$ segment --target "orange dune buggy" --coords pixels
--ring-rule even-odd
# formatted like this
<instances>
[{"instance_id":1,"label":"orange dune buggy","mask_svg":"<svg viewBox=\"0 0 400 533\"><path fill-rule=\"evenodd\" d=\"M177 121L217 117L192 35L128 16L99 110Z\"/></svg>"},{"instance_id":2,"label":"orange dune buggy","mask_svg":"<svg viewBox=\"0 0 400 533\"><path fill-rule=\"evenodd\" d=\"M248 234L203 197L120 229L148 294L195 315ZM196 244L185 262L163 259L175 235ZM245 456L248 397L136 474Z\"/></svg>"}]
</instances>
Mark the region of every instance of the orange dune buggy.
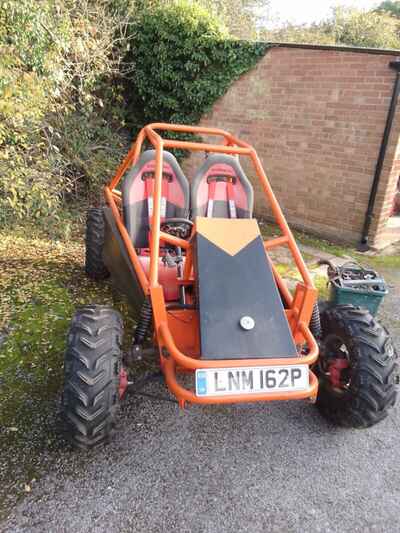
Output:
<instances>
[{"instance_id":1,"label":"orange dune buggy","mask_svg":"<svg viewBox=\"0 0 400 533\"><path fill-rule=\"evenodd\" d=\"M113 283L127 296L137 323L129 353L122 354L123 323L119 313L103 305L88 305L78 310L71 324L65 357L65 380L62 405L67 434L74 445L87 449L110 438L119 404L127 389L129 369L148 353L148 339L159 355L160 366L167 386L182 408L188 403L211 404L263 401L307 399L317 403L322 413L335 423L355 427L368 427L384 418L395 401L397 368L395 353L388 334L367 311L350 305L334 306L324 302L320 316L316 289L253 146L220 129L160 124L151 124L142 129L126 158L105 190L105 207L89 209L86 236L86 272L93 279L104 279L111 273ZM239 157L249 159L281 234L264 241L253 213L254 196L252 185L240 163ZM302 279L291 293L269 257L269 251L280 246L288 247ZM176 159L168 150L172 148L203 152L207 155L189 183ZM191 133L220 139L220 144L165 139L160 135L162 131ZM192 374L192 387L182 385L181 374ZM152 150L143 150L145 143L153 146Z\"/></svg>"}]
</instances>

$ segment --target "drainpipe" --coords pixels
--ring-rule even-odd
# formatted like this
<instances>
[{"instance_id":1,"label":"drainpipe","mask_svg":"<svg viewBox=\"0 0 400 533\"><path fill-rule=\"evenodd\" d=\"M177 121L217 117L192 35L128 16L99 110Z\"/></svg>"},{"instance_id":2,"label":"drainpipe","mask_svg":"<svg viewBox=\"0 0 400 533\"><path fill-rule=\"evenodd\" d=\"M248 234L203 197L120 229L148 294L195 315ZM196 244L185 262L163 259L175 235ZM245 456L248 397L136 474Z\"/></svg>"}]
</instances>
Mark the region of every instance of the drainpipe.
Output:
<instances>
[{"instance_id":1,"label":"drainpipe","mask_svg":"<svg viewBox=\"0 0 400 533\"><path fill-rule=\"evenodd\" d=\"M393 91L382 140L376 164L373 182L371 189L366 213L360 242L357 250L364 252L370 249L368 242L368 234L372 221L375 202L380 180L383 165L386 153L387 146L395 114L398 98L400 91L400 59L389 62L389 66L396 71L396 76L393 88Z\"/></svg>"}]
</instances>

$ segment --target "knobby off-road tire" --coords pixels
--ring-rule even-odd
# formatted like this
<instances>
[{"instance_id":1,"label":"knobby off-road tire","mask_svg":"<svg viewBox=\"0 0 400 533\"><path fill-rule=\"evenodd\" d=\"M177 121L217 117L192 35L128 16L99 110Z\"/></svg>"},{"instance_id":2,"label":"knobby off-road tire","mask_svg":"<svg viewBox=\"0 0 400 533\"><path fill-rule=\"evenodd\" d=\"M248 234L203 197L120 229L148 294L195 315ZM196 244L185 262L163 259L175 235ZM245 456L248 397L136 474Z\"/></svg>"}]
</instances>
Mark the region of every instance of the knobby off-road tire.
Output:
<instances>
[{"instance_id":1,"label":"knobby off-road tire","mask_svg":"<svg viewBox=\"0 0 400 533\"><path fill-rule=\"evenodd\" d=\"M119 385L122 357L121 348L123 333L123 326L121 317L119 313L105 306L95 305L88 305L77 311L72 321L68 335L64 364L64 388L62 402L62 414L65 424L66 435L68 439L74 446L85 449L91 448L103 442L109 441L114 428L116 415L119 407Z\"/></svg>"},{"instance_id":2,"label":"knobby off-road tire","mask_svg":"<svg viewBox=\"0 0 400 533\"><path fill-rule=\"evenodd\" d=\"M396 401L399 370L397 356L388 332L380 325L368 311L351 305L339 305L327 309L320 315L323 334L323 345L319 362L316 369L320 383L317 401L317 407L326 418L337 425L355 428L366 428L374 425L384 419ZM340 387L334 386L328 372L332 354L332 343L342 347L339 352L347 358L349 366L344 372L343 380Z\"/></svg>"},{"instance_id":3,"label":"knobby off-road tire","mask_svg":"<svg viewBox=\"0 0 400 533\"><path fill-rule=\"evenodd\" d=\"M101 280L105 279L109 276L109 272L103 261L102 253L104 245L105 233L103 211L101 208L90 208L87 213L86 226L86 237L85 242L86 246L85 263L85 271L90 278L96 280Z\"/></svg>"}]
</instances>

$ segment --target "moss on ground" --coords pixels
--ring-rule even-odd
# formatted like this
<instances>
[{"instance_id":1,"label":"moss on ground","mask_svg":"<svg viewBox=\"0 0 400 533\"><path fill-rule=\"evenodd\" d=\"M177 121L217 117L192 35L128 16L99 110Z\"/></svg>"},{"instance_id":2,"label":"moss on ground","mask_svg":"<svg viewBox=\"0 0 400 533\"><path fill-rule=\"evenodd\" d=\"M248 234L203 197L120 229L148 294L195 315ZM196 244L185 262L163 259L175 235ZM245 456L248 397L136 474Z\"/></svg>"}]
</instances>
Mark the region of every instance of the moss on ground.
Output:
<instances>
[{"instance_id":1,"label":"moss on ground","mask_svg":"<svg viewBox=\"0 0 400 533\"><path fill-rule=\"evenodd\" d=\"M55 392L59 390L62 377L63 354L68 326L76 307L89 303L108 304L117 308L129 319L128 309L122 298L116 298L109 281L102 283L94 283L85 276L83 266L84 255L83 240L79 233L69 240L61 241L53 241L43 236L37 236L18 230L13 233L0 233L0 266L2 274L0 281L0 379L3 385L0 390L0 427L6 430L8 426L17 424L19 407L25 404L25 397L35 395L38 390Z\"/></svg>"},{"instance_id":2,"label":"moss on ground","mask_svg":"<svg viewBox=\"0 0 400 533\"><path fill-rule=\"evenodd\" d=\"M34 475L33 458L34 450L54 445L59 438L56 421L63 376L63 356L69 323L77 307L89 303L110 304L124 315L126 325L130 325L128 308L123 299L113 292L110 282L94 283L86 277L83 268L84 252L82 231L74 225L70 240L53 240L43 234L38 234L34 228L18 228L12 232L0 232L0 452L4 461L0 469L0 498L6 495L15 476L15 465L8 455L10 449L18 458L18 470ZM21 482L16 490L24 490Z\"/></svg>"}]
</instances>

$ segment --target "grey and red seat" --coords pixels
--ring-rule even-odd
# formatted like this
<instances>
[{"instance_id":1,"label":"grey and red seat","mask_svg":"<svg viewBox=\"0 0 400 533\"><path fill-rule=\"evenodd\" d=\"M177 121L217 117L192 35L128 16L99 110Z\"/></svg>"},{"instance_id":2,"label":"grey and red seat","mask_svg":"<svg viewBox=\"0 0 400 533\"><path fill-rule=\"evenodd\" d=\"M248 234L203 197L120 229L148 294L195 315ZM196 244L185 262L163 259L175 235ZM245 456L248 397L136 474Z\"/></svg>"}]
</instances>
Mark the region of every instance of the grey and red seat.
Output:
<instances>
[{"instance_id":1,"label":"grey and red seat","mask_svg":"<svg viewBox=\"0 0 400 533\"><path fill-rule=\"evenodd\" d=\"M212 154L203 162L193 179L191 190L191 209L192 219L195 220L196 216L223 218L252 218L254 203L254 194L252 185L243 170L237 158L228 155Z\"/></svg>"},{"instance_id":2,"label":"grey and red seat","mask_svg":"<svg viewBox=\"0 0 400 533\"><path fill-rule=\"evenodd\" d=\"M122 184L122 196L124 223L134 246L139 254L139 259L146 274L149 270L149 235L153 206L155 167L155 150L148 150L143 153L133 168L129 171ZM189 212L189 184L176 159L171 153L163 151L163 172L161 198L161 222L171 218L188 218ZM177 270L166 265L161 256L160 258L159 271L159 280L164 289L164 294L167 301L177 300L179 295L177 280ZM160 250L160 256L164 254Z\"/></svg>"},{"instance_id":3,"label":"grey and red seat","mask_svg":"<svg viewBox=\"0 0 400 533\"><path fill-rule=\"evenodd\" d=\"M122 187L123 209L125 226L136 249L149 248L149 234L150 222L153 212L153 202L155 167L155 150L148 150L143 152L137 163L129 172L125 178ZM161 221L170 218L187 218L189 214L189 184L176 159L171 153L163 151L163 173L161 198Z\"/></svg>"}]
</instances>

